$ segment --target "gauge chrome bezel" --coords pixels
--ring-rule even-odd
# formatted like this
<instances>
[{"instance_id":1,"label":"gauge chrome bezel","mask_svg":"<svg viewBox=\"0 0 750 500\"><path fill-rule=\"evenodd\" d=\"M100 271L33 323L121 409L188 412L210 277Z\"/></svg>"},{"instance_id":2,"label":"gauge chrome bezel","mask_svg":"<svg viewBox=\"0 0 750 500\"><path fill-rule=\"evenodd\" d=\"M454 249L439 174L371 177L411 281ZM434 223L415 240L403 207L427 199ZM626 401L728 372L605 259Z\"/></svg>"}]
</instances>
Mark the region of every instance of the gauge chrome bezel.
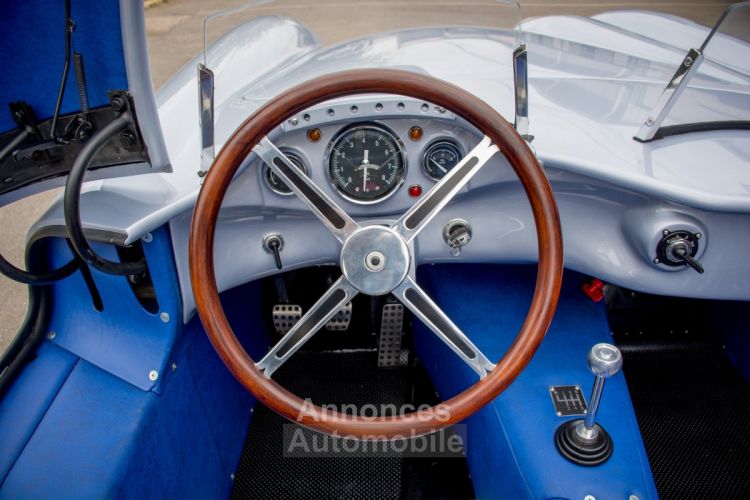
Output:
<instances>
[{"instance_id":1,"label":"gauge chrome bezel","mask_svg":"<svg viewBox=\"0 0 750 500\"><path fill-rule=\"evenodd\" d=\"M262 174L264 182L269 189L276 194L282 196L292 196L296 193L292 190L288 192L281 191L274 187L269 178L272 171L267 163L263 162L262 167ZM289 157L294 161L295 159L301 165L305 176L310 177L310 170L303 158L301 154L296 151L289 148L280 148L280 151L285 155Z\"/></svg>"},{"instance_id":2,"label":"gauge chrome bezel","mask_svg":"<svg viewBox=\"0 0 750 500\"><path fill-rule=\"evenodd\" d=\"M441 137L432 141L426 146L422 155L422 160L421 162L422 170L425 176L436 182L440 181L443 178L438 178L430 174L426 166L428 157L429 155L434 149L442 144L447 144L455 148L458 152L460 157L459 162L464 158L466 153L459 141L451 137Z\"/></svg>"},{"instance_id":3,"label":"gauge chrome bezel","mask_svg":"<svg viewBox=\"0 0 750 500\"><path fill-rule=\"evenodd\" d=\"M329 142L325 150L326 169L329 182L338 195L349 202L360 205L371 205L383 202L393 196L401 187L405 181L408 170L408 163L404 143L398 134L391 128L379 122L358 122L358 123L347 125L337 132ZM331 157L334 145L338 142L341 137L356 129L375 129L390 136L394 141L399 149L402 160L402 167L399 177L394 183L386 194L377 198L366 200L358 199L344 192L337 183L331 171Z\"/></svg>"}]
</instances>

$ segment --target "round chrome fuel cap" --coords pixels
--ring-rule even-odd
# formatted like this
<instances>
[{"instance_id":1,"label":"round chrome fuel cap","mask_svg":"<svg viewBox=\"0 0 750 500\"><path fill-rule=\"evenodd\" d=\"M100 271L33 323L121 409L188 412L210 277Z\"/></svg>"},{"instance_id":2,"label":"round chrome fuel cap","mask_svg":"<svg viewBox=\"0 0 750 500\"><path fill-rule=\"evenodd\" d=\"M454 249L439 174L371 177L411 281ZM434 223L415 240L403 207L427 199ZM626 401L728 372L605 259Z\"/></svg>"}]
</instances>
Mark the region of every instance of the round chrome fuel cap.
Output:
<instances>
[{"instance_id":1,"label":"round chrome fuel cap","mask_svg":"<svg viewBox=\"0 0 750 500\"><path fill-rule=\"evenodd\" d=\"M407 245L399 235L389 228L380 226L369 226L360 229L351 234L343 246L341 256L341 267L344 275L351 285L361 292L370 295L384 295L391 291L403 281L407 274L410 263L410 257Z\"/></svg>"}]
</instances>

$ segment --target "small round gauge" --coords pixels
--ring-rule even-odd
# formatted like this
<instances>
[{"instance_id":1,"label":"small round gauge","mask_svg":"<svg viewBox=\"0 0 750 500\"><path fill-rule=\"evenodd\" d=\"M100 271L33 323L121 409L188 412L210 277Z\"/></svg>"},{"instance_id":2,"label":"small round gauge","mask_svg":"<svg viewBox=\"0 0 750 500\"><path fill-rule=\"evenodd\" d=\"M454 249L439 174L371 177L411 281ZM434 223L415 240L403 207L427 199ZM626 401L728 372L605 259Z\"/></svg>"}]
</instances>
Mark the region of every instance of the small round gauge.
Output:
<instances>
[{"instance_id":1,"label":"small round gauge","mask_svg":"<svg viewBox=\"0 0 750 500\"><path fill-rule=\"evenodd\" d=\"M423 164L424 172L430 177L436 180L440 180L453 168L460 162L463 156L459 147L455 142L448 140L441 140L428 147L424 155L424 160Z\"/></svg>"},{"instance_id":2,"label":"small round gauge","mask_svg":"<svg viewBox=\"0 0 750 500\"><path fill-rule=\"evenodd\" d=\"M264 177L267 185L273 191L278 194L285 195L290 195L294 193L273 171L268 165L264 163L263 168ZM309 175L308 171L304 163L299 156L288 151L282 151L296 167L303 171L305 175Z\"/></svg>"},{"instance_id":3,"label":"small round gauge","mask_svg":"<svg viewBox=\"0 0 750 500\"><path fill-rule=\"evenodd\" d=\"M329 170L334 185L345 198L358 203L371 203L382 200L394 193L403 180L405 169L404 157L399 139L384 128L376 125L360 125L345 130L330 143Z\"/></svg>"}]
</instances>

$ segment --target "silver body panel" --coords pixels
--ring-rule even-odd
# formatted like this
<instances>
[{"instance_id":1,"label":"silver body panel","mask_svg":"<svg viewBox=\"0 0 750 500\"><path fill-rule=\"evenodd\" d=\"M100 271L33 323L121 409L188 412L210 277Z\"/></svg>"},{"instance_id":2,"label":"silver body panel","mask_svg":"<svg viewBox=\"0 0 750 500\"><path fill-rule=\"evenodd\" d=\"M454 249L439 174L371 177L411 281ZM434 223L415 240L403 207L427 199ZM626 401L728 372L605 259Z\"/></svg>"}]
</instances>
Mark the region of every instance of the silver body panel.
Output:
<instances>
[{"instance_id":1,"label":"silver body panel","mask_svg":"<svg viewBox=\"0 0 750 500\"><path fill-rule=\"evenodd\" d=\"M559 201L564 237L566 267L636 290L660 294L723 299L750 299L750 265L745 258L750 239L750 134L746 131L722 131L674 136L644 145L632 140L684 56L686 47L699 44L709 29L671 16L640 12L613 12L589 18L551 17L526 20L523 26L528 47L529 133ZM239 124L261 105L286 88L322 74L359 67L399 67L428 74L464 87L509 119L514 116L513 65L514 36L511 32L463 29L425 29L393 33L321 50L313 34L287 18L260 18L224 36L208 49L208 65L215 73L215 139L217 152ZM376 112L373 103L393 103L391 96L365 96L335 101L344 109L356 103L359 114L309 112L323 132L323 140L313 145L288 121L271 137L275 144L301 153L315 182L349 214L358 219L395 218L414 203L404 187L417 182L427 189L434 183L420 170L422 149L434 138L451 136L468 152L482 135L451 113L421 112L423 102L404 98L405 112ZM191 62L158 92L159 115L174 172L88 183L81 205L85 226L119 235L127 243L166 223L170 224L186 319L195 313L187 269L187 242L191 212L200 186L201 150L196 69L203 56ZM260 168L246 168L238 175L227 196L217 232L215 255L217 279L220 291L277 271L271 257L261 248L262 235L279 231L286 241L283 256L286 269L338 262L339 243L296 198L278 196L264 184ZM416 262L536 262L536 241L530 210L519 183L501 155L497 155L415 240ZM324 150L330 137L345 125L361 121L381 121L404 139L409 170L403 187L385 202L362 207L340 198L328 182ZM702 229L704 274L664 268L652 263L653 232L683 225ZM456 258L442 239L442 226L455 217L470 221L474 238ZM62 206L57 202L31 230L30 237L62 224ZM416 123L426 130L418 146L408 141L407 129ZM704 63L702 71L721 76L728 70ZM245 166L260 166L252 154Z\"/></svg>"}]
</instances>

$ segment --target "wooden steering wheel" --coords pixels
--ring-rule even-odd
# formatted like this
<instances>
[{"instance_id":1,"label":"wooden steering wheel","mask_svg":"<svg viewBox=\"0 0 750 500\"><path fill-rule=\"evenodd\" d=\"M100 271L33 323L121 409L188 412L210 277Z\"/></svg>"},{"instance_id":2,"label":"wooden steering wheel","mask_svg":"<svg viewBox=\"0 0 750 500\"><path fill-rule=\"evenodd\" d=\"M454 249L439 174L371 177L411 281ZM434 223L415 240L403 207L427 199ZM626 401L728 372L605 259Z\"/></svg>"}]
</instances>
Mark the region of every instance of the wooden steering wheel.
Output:
<instances>
[{"instance_id":1,"label":"wooden steering wheel","mask_svg":"<svg viewBox=\"0 0 750 500\"><path fill-rule=\"evenodd\" d=\"M552 319L560 292L563 264L561 227L555 199L543 170L527 144L504 118L475 96L447 82L409 72L379 69L346 71L319 77L286 91L252 114L227 141L205 178L193 215L189 244L190 275L198 313L213 346L230 371L258 400L284 417L321 432L364 439L388 439L414 436L438 430L467 418L501 393L524 369L543 340ZM334 98L367 93L388 93L422 99L456 112L486 134L465 158L391 226L360 226L308 178L265 136L289 117L309 107ZM498 150L504 154L523 185L533 212L538 240L538 274L532 302L523 325L509 349L496 365L487 359L408 275L413 258L408 244ZM343 276L330 288L260 362L254 362L244 350L231 328L221 305L215 277L213 250L216 225L221 203L237 169L254 150L312 211L342 244L340 261ZM270 375L359 292L376 296L392 293L476 372L480 380L460 394L427 410L395 416L367 417L349 415L310 405L272 380Z\"/></svg>"}]
</instances>

